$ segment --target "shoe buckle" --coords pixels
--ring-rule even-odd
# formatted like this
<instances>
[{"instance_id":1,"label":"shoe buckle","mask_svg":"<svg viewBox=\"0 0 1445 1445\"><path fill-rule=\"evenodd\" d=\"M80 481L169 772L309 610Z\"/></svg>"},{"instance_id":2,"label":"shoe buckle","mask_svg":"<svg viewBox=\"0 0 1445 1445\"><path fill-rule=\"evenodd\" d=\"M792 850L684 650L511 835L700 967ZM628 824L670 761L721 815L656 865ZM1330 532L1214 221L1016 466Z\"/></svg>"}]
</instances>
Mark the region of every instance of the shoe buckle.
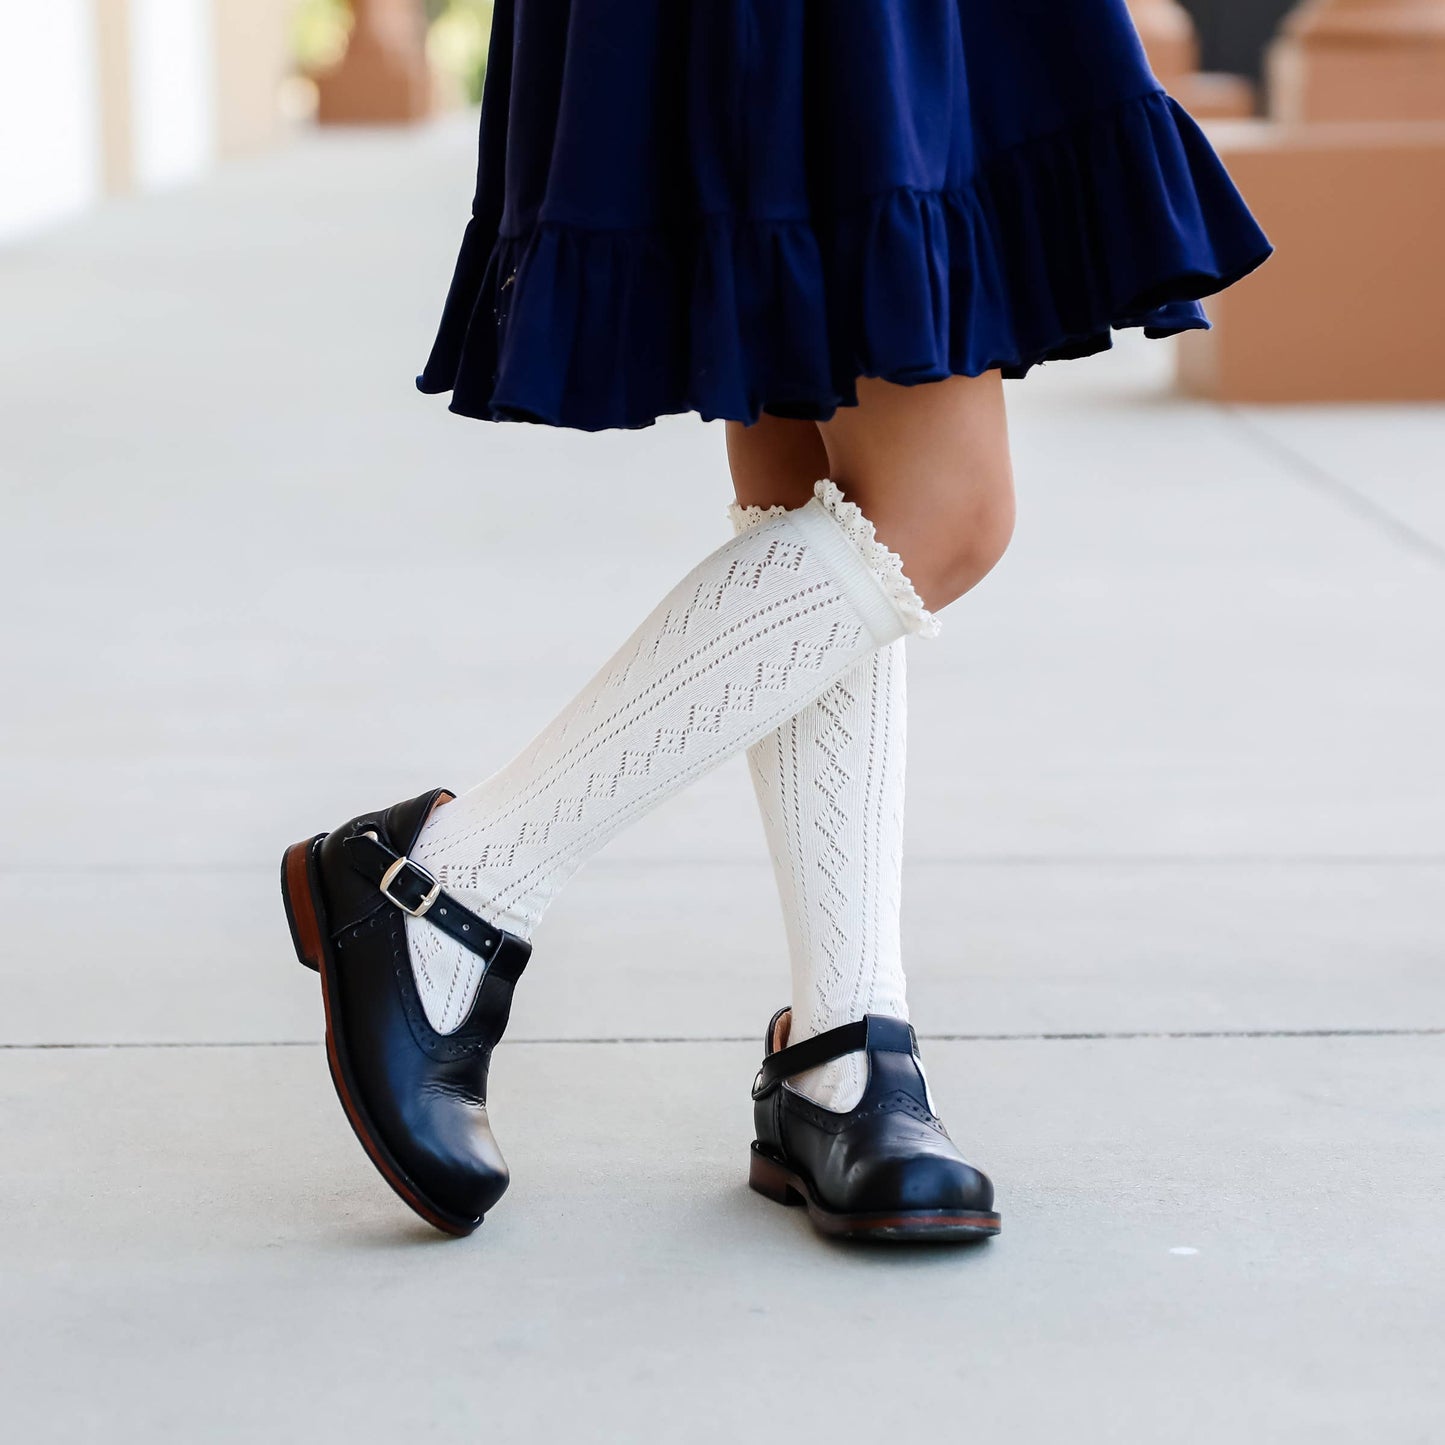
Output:
<instances>
[{"instance_id":1,"label":"shoe buckle","mask_svg":"<svg viewBox=\"0 0 1445 1445\"><path fill-rule=\"evenodd\" d=\"M406 857L397 858L386 870L379 883L379 890L386 899L401 911L414 918L421 918L431 909L441 894L441 885L430 871ZM392 891L394 885L403 872L407 872L406 885L421 893L420 901L412 905Z\"/></svg>"}]
</instances>

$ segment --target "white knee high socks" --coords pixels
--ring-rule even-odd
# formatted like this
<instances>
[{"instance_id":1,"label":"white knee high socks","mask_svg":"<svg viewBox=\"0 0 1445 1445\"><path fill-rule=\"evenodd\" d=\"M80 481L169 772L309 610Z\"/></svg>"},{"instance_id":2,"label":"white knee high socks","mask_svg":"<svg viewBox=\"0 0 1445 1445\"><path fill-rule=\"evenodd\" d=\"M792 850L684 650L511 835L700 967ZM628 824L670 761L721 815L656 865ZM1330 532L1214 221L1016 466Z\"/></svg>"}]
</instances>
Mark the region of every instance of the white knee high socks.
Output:
<instances>
[{"instance_id":1,"label":"white knee high socks","mask_svg":"<svg viewBox=\"0 0 1445 1445\"><path fill-rule=\"evenodd\" d=\"M670 593L610 662L514 762L470 792L434 812L412 853L446 888L491 921L527 938L571 875L624 826L722 761L763 738L822 695L879 649L933 625L895 556L877 542L864 515L826 481L806 508L766 518L709 557ZM445 1034L467 1018L479 979L478 961L423 920L406 920L416 984L430 1023Z\"/></svg>"},{"instance_id":2,"label":"white knee high socks","mask_svg":"<svg viewBox=\"0 0 1445 1445\"><path fill-rule=\"evenodd\" d=\"M793 985L790 1042L796 1043L871 1013L908 1019L900 930L906 731L906 646L901 639L863 659L813 703L749 749L749 760L778 884L789 945ZM826 1108L854 1109L866 1089L866 1059L856 1053L794 1078L790 1083ZM777 515L780 509L731 508L734 528L741 534Z\"/></svg>"}]
</instances>

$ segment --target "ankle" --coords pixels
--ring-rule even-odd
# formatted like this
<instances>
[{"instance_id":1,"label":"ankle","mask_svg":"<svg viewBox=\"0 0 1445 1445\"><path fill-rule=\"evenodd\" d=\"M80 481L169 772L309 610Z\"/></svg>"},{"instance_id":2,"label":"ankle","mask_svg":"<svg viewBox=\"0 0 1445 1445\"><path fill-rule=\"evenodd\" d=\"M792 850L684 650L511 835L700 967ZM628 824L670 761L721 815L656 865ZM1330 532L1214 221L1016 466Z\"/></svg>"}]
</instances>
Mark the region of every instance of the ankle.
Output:
<instances>
[{"instance_id":1,"label":"ankle","mask_svg":"<svg viewBox=\"0 0 1445 1445\"><path fill-rule=\"evenodd\" d=\"M868 1088L870 1073L867 1054L859 1050L793 1076L789 1081L790 1086L821 1107L837 1112L850 1112L859 1106ZM854 1020L849 1017L825 1018L804 1023L808 1014L795 1010L790 1014L786 1037L779 1042L788 1045L799 1044ZM876 1000L861 1013L898 1019L902 1023L908 1023L908 1010L901 996Z\"/></svg>"},{"instance_id":2,"label":"ankle","mask_svg":"<svg viewBox=\"0 0 1445 1445\"><path fill-rule=\"evenodd\" d=\"M859 1051L798 1075L789 1081L790 1086L820 1107L834 1112L847 1113L857 1108L865 1095L868 1083L867 1055Z\"/></svg>"}]
</instances>

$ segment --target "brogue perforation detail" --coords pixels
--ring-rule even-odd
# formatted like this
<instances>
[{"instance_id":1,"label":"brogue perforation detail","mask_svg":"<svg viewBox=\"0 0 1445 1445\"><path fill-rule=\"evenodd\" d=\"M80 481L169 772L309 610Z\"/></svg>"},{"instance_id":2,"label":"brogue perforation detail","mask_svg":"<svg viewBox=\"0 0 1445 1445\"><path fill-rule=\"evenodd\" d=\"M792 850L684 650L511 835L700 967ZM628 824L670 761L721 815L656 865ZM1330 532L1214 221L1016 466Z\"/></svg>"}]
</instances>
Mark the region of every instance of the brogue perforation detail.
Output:
<instances>
[{"instance_id":1,"label":"brogue perforation detail","mask_svg":"<svg viewBox=\"0 0 1445 1445\"><path fill-rule=\"evenodd\" d=\"M417 995L404 925L404 915L393 910L390 916L389 937L393 973L405 1016L417 1046L429 1057L439 1062L448 1062L476 1055L490 1054L495 1046L495 1041L470 1031L464 1026L454 1034L442 1035L435 1031L427 1020Z\"/></svg>"},{"instance_id":2,"label":"brogue perforation detail","mask_svg":"<svg viewBox=\"0 0 1445 1445\"><path fill-rule=\"evenodd\" d=\"M875 1102L866 1104L849 1113L838 1113L818 1105L797 1089L788 1086L789 1101L788 1112L805 1116L814 1127L829 1133L840 1133L863 1120L874 1116L892 1113L903 1113L926 1125L945 1137L949 1137L943 1121L904 1091L896 1091Z\"/></svg>"}]
</instances>

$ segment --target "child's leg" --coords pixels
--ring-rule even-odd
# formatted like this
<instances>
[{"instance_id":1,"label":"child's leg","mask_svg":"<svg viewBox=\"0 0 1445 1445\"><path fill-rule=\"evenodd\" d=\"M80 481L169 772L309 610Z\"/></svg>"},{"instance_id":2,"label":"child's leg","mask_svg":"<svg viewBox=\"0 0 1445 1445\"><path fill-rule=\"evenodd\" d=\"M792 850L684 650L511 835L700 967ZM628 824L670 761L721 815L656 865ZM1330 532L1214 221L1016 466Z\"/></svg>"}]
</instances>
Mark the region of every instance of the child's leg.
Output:
<instances>
[{"instance_id":1,"label":"child's leg","mask_svg":"<svg viewBox=\"0 0 1445 1445\"><path fill-rule=\"evenodd\" d=\"M749 749L750 768L772 858L789 946L794 1042L870 1013L908 1019L899 927L906 730L906 650L902 639L872 654L813 703ZM817 478L828 475L829 459L816 424L765 417L754 427L729 424L728 449L737 500L731 516L739 533L759 523L776 507L791 508L810 497ZM865 1061L854 1054L789 1081L826 1108L853 1109L863 1094Z\"/></svg>"},{"instance_id":2,"label":"child's leg","mask_svg":"<svg viewBox=\"0 0 1445 1445\"><path fill-rule=\"evenodd\" d=\"M764 415L756 425L748 427L730 421L725 428L729 462L738 507L768 510L779 507L791 510L805 505L812 496L816 482L829 476L829 460L818 426L812 422L787 420Z\"/></svg>"},{"instance_id":3,"label":"child's leg","mask_svg":"<svg viewBox=\"0 0 1445 1445\"><path fill-rule=\"evenodd\" d=\"M867 658L816 701L748 751L778 883L790 947L793 983L791 1040L799 1042L869 1013L908 1018L900 930L906 714L906 650L901 640ZM1001 535L1012 515L1011 484L997 394L987 381L946 395L869 387L856 418L846 415L836 447L841 465L866 465L849 441L855 432L871 438L871 412L881 411L879 432L896 432L895 411L956 412L951 424L936 415L920 420L924 437L967 428L985 452L964 458L980 475L971 515L988 516ZM740 506L734 509L735 524L742 530L809 489L809 475L830 464L820 432L811 425L767 419L756 428L729 427L729 449ZM855 1054L796 1077L790 1083L826 1107L842 1111L856 1107L866 1085L864 1057ZM983 574L987 545L969 545L965 567ZM901 465L927 473L929 459L909 456Z\"/></svg>"}]
</instances>

